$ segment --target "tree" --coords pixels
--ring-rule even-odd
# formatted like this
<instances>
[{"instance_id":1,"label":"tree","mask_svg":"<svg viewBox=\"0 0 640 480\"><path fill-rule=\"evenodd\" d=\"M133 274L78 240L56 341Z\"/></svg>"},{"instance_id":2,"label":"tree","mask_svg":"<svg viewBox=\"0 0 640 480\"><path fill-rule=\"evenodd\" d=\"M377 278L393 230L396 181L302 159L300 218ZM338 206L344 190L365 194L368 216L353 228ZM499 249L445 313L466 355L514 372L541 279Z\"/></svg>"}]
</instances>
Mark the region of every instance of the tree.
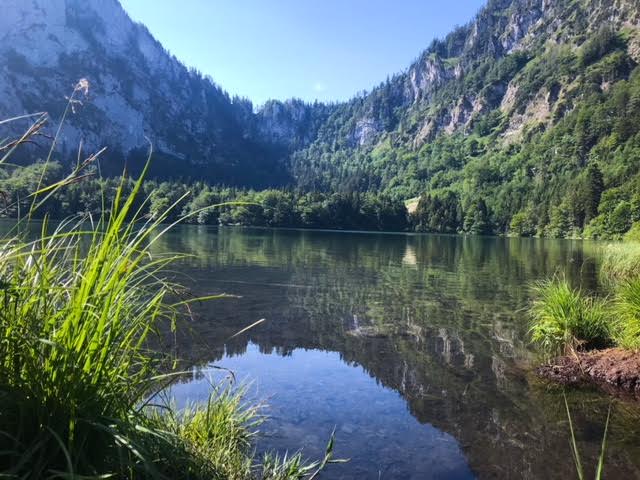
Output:
<instances>
[{"instance_id":1,"label":"tree","mask_svg":"<svg viewBox=\"0 0 640 480\"><path fill-rule=\"evenodd\" d=\"M473 206L471 210L466 213L465 217L464 230L471 235L488 235L492 233L492 227L490 222L488 209L484 200L485 199L479 199Z\"/></svg>"},{"instance_id":2,"label":"tree","mask_svg":"<svg viewBox=\"0 0 640 480\"><path fill-rule=\"evenodd\" d=\"M548 228L548 232L549 236L557 238L564 238L569 235L573 227L571 210L565 201L558 206L552 208L550 216L550 222Z\"/></svg>"},{"instance_id":3,"label":"tree","mask_svg":"<svg viewBox=\"0 0 640 480\"><path fill-rule=\"evenodd\" d=\"M455 233L461 228L461 209L459 200L456 193L449 191L444 194L436 196L426 195L421 196L413 218L414 230L422 232Z\"/></svg>"},{"instance_id":4,"label":"tree","mask_svg":"<svg viewBox=\"0 0 640 480\"><path fill-rule=\"evenodd\" d=\"M602 173L597 163L598 162L590 162L587 168L586 183L584 203L585 215L585 224L589 222L598 215L598 209L604 188L604 182Z\"/></svg>"},{"instance_id":5,"label":"tree","mask_svg":"<svg viewBox=\"0 0 640 480\"><path fill-rule=\"evenodd\" d=\"M632 212L631 205L628 201L623 201L616 206L609 218L608 227L611 233L615 235L620 235L625 233L631 228L632 220Z\"/></svg>"},{"instance_id":6,"label":"tree","mask_svg":"<svg viewBox=\"0 0 640 480\"><path fill-rule=\"evenodd\" d=\"M536 223L535 218L531 209L527 209L526 211L521 211L514 215L510 223L510 231L511 233L521 237L530 237L536 235Z\"/></svg>"}]
</instances>

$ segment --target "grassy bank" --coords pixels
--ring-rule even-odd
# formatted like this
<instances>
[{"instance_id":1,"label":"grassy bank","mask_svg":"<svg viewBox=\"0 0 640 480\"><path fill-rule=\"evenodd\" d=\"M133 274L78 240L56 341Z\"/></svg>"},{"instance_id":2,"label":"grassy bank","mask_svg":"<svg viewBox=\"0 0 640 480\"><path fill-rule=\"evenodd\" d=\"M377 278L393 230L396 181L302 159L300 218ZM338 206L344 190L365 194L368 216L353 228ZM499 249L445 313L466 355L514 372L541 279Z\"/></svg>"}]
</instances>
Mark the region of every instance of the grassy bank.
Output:
<instances>
[{"instance_id":1,"label":"grassy bank","mask_svg":"<svg viewBox=\"0 0 640 480\"><path fill-rule=\"evenodd\" d=\"M601 285L606 293L596 296L572 287L562 275L539 283L533 286L534 299L529 309L532 318L531 337L549 361L536 369L539 375L556 383L567 386L596 385L609 394L640 398L640 243L630 242L607 245L604 249L599 274ZM565 395L565 407L569 425L570 443L578 479L584 479L587 466L582 461L568 403ZM608 430L611 414L611 403L604 428L600 452L594 474L595 479L603 478Z\"/></svg>"},{"instance_id":2,"label":"grassy bank","mask_svg":"<svg viewBox=\"0 0 640 480\"><path fill-rule=\"evenodd\" d=\"M572 288L563 277L558 277L538 283L534 287L534 300L531 307L533 322L531 330L532 340L549 356L568 354L575 351L609 347L618 347L636 351L640 350L640 244L630 242L609 245L604 248L602 263L600 269L600 279L608 294L599 296L589 295L577 289Z\"/></svg>"},{"instance_id":3,"label":"grassy bank","mask_svg":"<svg viewBox=\"0 0 640 480\"><path fill-rule=\"evenodd\" d=\"M84 216L68 218L54 228L45 220L39 233L28 232L30 218L51 194L83 179L83 169L94 160L90 156L68 177L48 186L42 179L29 196L30 207L11 233L0 240L0 477L26 479L81 478L226 479L288 479L313 478L331 459L331 441L323 462L303 463L301 455L254 457L251 438L256 435L261 416L257 407L243 404L241 392L227 387L213 388L208 403L177 412L169 403L157 404L157 393L168 387L178 375L176 359L146 348L162 324L178 328L192 299L180 285L170 282L167 268L180 257L152 255L152 246L169 230L165 222L180 202L175 202L151 220L140 213L149 199L141 196L142 176L126 192L124 181L117 186L113 198L99 218ZM38 130L31 130L21 141L4 144L0 169L6 164L11 152Z\"/></svg>"}]
</instances>

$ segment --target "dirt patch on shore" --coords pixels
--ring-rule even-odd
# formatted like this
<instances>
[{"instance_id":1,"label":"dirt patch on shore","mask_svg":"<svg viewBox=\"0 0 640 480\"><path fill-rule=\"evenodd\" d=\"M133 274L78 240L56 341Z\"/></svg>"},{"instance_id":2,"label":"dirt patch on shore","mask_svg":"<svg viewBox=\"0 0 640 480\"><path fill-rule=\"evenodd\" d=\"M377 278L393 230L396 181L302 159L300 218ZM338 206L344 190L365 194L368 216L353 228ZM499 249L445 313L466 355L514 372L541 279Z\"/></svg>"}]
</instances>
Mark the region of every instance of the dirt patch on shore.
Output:
<instances>
[{"instance_id":1,"label":"dirt patch on shore","mask_svg":"<svg viewBox=\"0 0 640 480\"><path fill-rule=\"evenodd\" d=\"M615 348L611 349L577 353L573 355L559 357L553 362L538 368L537 373L542 377L561 384L573 386L594 384L612 394L630 395L640 400L640 353Z\"/></svg>"}]
</instances>

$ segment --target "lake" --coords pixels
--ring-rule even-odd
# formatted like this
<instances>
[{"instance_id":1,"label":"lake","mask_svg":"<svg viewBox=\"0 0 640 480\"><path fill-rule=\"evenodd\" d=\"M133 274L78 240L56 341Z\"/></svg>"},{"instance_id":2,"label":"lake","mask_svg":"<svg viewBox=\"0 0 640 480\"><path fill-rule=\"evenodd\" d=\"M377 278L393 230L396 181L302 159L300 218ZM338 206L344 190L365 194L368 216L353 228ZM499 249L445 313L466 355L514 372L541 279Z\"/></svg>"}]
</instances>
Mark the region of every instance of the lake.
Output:
<instances>
[{"instance_id":1,"label":"lake","mask_svg":"<svg viewBox=\"0 0 640 480\"><path fill-rule=\"evenodd\" d=\"M335 428L335 456L350 459L348 464L330 466L322 478L363 479L576 478L569 442L569 430L562 391L540 382L531 371L538 360L528 341L528 306L531 282L562 273L586 290L598 291L597 272L600 243L556 240L193 227L184 226L168 234L157 249L193 255L178 265L179 279L197 295L225 293L240 297L214 301L194 308L193 317L177 336L177 354L194 366L191 376L173 387L172 394L179 405L206 400L213 384L232 371L238 383L246 384L248 400L265 402L267 419L256 442L258 451L303 451L306 457L319 458ZM605 473L607 478L640 478L640 415L636 405L614 401ZM567 393L588 478L596 465L610 398L586 389ZM237 337L233 334L262 318L266 321Z\"/></svg>"}]
</instances>

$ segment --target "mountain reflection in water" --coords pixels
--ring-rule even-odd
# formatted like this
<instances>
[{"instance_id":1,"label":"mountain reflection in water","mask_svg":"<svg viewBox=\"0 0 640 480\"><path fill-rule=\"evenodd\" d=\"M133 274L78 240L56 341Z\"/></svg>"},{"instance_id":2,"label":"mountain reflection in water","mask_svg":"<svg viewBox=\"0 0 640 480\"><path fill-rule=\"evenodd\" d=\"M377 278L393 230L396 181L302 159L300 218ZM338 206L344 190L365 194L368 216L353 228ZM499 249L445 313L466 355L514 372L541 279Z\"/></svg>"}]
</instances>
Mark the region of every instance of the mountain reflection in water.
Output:
<instances>
[{"instance_id":1,"label":"mountain reflection in water","mask_svg":"<svg viewBox=\"0 0 640 480\"><path fill-rule=\"evenodd\" d=\"M257 448L295 451L302 446L309 457L320 456L334 426L336 430L336 456L352 458L349 464L331 466L325 478L445 478L575 478L562 393L538 382L528 369L535 360L527 341L529 284L561 271L575 284L587 290L597 290L598 243L529 239L468 238L452 236L400 235L183 227L168 235L157 249L194 255L180 264L183 280L197 295L223 292L241 296L198 306L189 332L178 337L177 354L196 365L193 380L173 387L178 402L205 400L210 388L207 364L232 369L238 378L251 380L250 397L268 402L268 418ZM605 474L610 478L640 478L640 436L637 407L614 401ZM594 392L582 391L569 394L584 464L596 466L609 399ZM266 321L242 335L229 340L237 331L263 317Z\"/></svg>"}]
</instances>

